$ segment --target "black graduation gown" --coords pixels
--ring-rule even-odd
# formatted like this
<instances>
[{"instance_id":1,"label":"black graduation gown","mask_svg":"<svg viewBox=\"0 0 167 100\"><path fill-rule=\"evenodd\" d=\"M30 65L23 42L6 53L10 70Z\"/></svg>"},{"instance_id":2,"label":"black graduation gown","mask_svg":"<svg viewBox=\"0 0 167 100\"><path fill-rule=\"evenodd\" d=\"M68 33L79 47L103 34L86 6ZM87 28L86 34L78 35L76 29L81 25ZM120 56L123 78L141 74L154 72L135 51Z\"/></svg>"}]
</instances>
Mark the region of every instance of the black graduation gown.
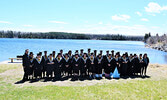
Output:
<instances>
[{"instance_id":1,"label":"black graduation gown","mask_svg":"<svg viewBox=\"0 0 167 100\"><path fill-rule=\"evenodd\" d=\"M63 65L63 58L59 58L61 59L59 61L58 58L55 58L54 63L54 73L55 77L60 78L61 76L62 69Z\"/></svg>"},{"instance_id":2,"label":"black graduation gown","mask_svg":"<svg viewBox=\"0 0 167 100\"><path fill-rule=\"evenodd\" d=\"M110 61L107 57L105 63L104 71L106 74L110 74L112 72L113 73L116 66L116 60L113 58L110 59Z\"/></svg>"},{"instance_id":3,"label":"black graduation gown","mask_svg":"<svg viewBox=\"0 0 167 100\"><path fill-rule=\"evenodd\" d=\"M138 73L139 61L139 59L138 58L134 58L132 62L133 62L133 73Z\"/></svg>"},{"instance_id":4,"label":"black graduation gown","mask_svg":"<svg viewBox=\"0 0 167 100\"><path fill-rule=\"evenodd\" d=\"M129 58L128 65L128 74L131 75L133 74L133 59L135 58Z\"/></svg>"},{"instance_id":5,"label":"black graduation gown","mask_svg":"<svg viewBox=\"0 0 167 100\"><path fill-rule=\"evenodd\" d=\"M33 73L33 66L34 68L33 60L35 59L30 57L30 65L31 67L30 68L29 75L32 75Z\"/></svg>"},{"instance_id":6,"label":"black graduation gown","mask_svg":"<svg viewBox=\"0 0 167 100\"><path fill-rule=\"evenodd\" d=\"M43 66L43 70L41 71L45 72L47 69L47 63L46 63L48 59L48 57L42 56L42 58L44 65Z\"/></svg>"},{"instance_id":7,"label":"black graduation gown","mask_svg":"<svg viewBox=\"0 0 167 100\"><path fill-rule=\"evenodd\" d=\"M23 63L21 64L25 67L23 68L24 70L24 74L23 79L27 78L30 73L30 68L31 70L30 65L30 59L28 55L26 54L24 54L23 57Z\"/></svg>"},{"instance_id":8,"label":"black graduation gown","mask_svg":"<svg viewBox=\"0 0 167 100\"><path fill-rule=\"evenodd\" d=\"M89 57L88 62L88 71L92 73L96 73L96 71L97 59L95 57L92 61Z\"/></svg>"},{"instance_id":9,"label":"black graduation gown","mask_svg":"<svg viewBox=\"0 0 167 100\"><path fill-rule=\"evenodd\" d=\"M80 66L80 60L79 56L76 60L75 56L72 61L72 65L73 73L75 73L79 74Z\"/></svg>"},{"instance_id":10,"label":"black graduation gown","mask_svg":"<svg viewBox=\"0 0 167 100\"><path fill-rule=\"evenodd\" d=\"M86 74L86 73L88 66L88 58L84 59L83 56L80 61L80 66L81 74Z\"/></svg>"},{"instance_id":11,"label":"black graduation gown","mask_svg":"<svg viewBox=\"0 0 167 100\"><path fill-rule=\"evenodd\" d=\"M41 61L39 61L36 59L33 60L34 67L33 68L34 72L34 76L37 77L37 76L41 76L42 72L43 63L41 58Z\"/></svg>"},{"instance_id":12,"label":"black graduation gown","mask_svg":"<svg viewBox=\"0 0 167 100\"><path fill-rule=\"evenodd\" d=\"M128 62L128 59L124 58L126 59L122 58L121 71L121 75L127 75Z\"/></svg>"},{"instance_id":13,"label":"black graduation gown","mask_svg":"<svg viewBox=\"0 0 167 100\"><path fill-rule=\"evenodd\" d=\"M71 59L69 58L67 59L63 58L63 68L65 72L68 72L68 74L71 74ZM68 66L68 67L67 68L67 66Z\"/></svg>"},{"instance_id":14,"label":"black graduation gown","mask_svg":"<svg viewBox=\"0 0 167 100\"><path fill-rule=\"evenodd\" d=\"M102 70L104 62L104 59L102 57L101 59L97 58L96 73L97 74L102 74Z\"/></svg>"},{"instance_id":15,"label":"black graduation gown","mask_svg":"<svg viewBox=\"0 0 167 100\"><path fill-rule=\"evenodd\" d=\"M115 59L115 63L119 73L121 73L121 60L118 58L113 58Z\"/></svg>"},{"instance_id":16,"label":"black graduation gown","mask_svg":"<svg viewBox=\"0 0 167 100\"><path fill-rule=\"evenodd\" d=\"M50 59L47 59L45 63L46 65L46 72L47 76L52 75L54 70L54 64L47 64L50 63L54 62L54 60L50 61Z\"/></svg>"}]
</instances>

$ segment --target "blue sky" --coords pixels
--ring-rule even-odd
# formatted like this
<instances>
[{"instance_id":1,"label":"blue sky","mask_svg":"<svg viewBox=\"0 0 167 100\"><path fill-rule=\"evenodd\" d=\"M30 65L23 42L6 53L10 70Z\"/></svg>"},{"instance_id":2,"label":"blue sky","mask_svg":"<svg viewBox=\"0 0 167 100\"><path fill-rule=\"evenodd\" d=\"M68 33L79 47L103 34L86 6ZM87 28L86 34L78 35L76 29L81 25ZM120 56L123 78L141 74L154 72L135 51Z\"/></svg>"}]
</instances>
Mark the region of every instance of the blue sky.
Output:
<instances>
[{"instance_id":1,"label":"blue sky","mask_svg":"<svg viewBox=\"0 0 167 100\"><path fill-rule=\"evenodd\" d=\"M16 31L37 32L44 32L53 31L85 33L100 34L112 34L135 35L143 35L146 33L151 32L153 35L157 33L162 34L167 33L167 0L1 0L0 13L0 30L12 30Z\"/></svg>"}]
</instances>

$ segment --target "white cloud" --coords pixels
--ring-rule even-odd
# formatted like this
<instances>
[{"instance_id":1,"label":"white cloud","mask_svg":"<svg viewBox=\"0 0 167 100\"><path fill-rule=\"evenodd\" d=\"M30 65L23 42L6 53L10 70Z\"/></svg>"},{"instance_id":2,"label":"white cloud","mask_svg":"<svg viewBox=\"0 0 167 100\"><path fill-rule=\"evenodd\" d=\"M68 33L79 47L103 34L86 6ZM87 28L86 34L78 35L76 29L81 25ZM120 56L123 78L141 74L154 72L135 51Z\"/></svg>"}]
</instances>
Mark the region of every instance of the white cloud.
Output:
<instances>
[{"instance_id":1,"label":"white cloud","mask_svg":"<svg viewBox=\"0 0 167 100\"><path fill-rule=\"evenodd\" d=\"M32 27L34 25L22 25L25 27Z\"/></svg>"},{"instance_id":2,"label":"white cloud","mask_svg":"<svg viewBox=\"0 0 167 100\"><path fill-rule=\"evenodd\" d=\"M144 7L146 12L155 13L160 13L162 11L167 10L167 6L160 6L158 3L150 2L147 7Z\"/></svg>"},{"instance_id":3,"label":"white cloud","mask_svg":"<svg viewBox=\"0 0 167 100\"><path fill-rule=\"evenodd\" d=\"M131 17L128 15L114 15L113 17L112 15L112 20L117 21L123 21L128 22L128 21Z\"/></svg>"},{"instance_id":4,"label":"white cloud","mask_svg":"<svg viewBox=\"0 0 167 100\"><path fill-rule=\"evenodd\" d=\"M68 24L68 23L60 21L48 21L49 23L53 23L64 24Z\"/></svg>"},{"instance_id":5,"label":"white cloud","mask_svg":"<svg viewBox=\"0 0 167 100\"><path fill-rule=\"evenodd\" d=\"M0 23L7 24L13 24L11 22L5 21L0 21Z\"/></svg>"},{"instance_id":6,"label":"white cloud","mask_svg":"<svg viewBox=\"0 0 167 100\"><path fill-rule=\"evenodd\" d=\"M138 12L135 12L137 15L142 16L142 13Z\"/></svg>"},{"instance_id":7,"label":"white cloud","mask_svg":"<svg viewBox=\"0 0 167 100\"><path fill-rule=\"evenodd\" d=\"M103 24L103 22L99 22L98 24Z\"/></svg>"},{"instance_id":8,"label":"white cloud","mask_svg":"<svg viewBox=\"0 0 167 100\"><path fill-rule=\"evenodd\" d=\"M144 18L142 18L141 21L150 21L148 19Z\"/></svg>"}]
</instances>

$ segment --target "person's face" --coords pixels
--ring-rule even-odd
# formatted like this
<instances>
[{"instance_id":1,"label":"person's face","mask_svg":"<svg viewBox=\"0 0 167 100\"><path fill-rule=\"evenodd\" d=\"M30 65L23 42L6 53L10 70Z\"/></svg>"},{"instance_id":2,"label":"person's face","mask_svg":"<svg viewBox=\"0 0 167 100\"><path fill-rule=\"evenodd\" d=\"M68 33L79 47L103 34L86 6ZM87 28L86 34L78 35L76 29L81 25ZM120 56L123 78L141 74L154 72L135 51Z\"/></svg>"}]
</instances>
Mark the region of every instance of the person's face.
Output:
<instances>
[{"instance_id":1,"label":"person's face","mask_svg":"<svg viewBox=\"0 0 167 100\"><path fill-rule=\"evenodd\" d=\"M116 55L116 59L118 56L119 55Z\"/></svg>"},{"instance_id":2,"label":"person's face","mask_svg":"<svg viewBox=\"0 0 167 100\"><path fill-rule=\"evenodd\" d=\"M109 58L111 58L111 55L109 55Z\"/></svg>"},{"instance_id":3,"label":"person's face","mask_svg":"<svg viewBox=\"0 0 167 100\"><path fill-rule=\"evenodd\" d=\"M78 55L77 55L74 57L78 58Z\"/></svg>"},{"instance_id":4,"label":"person's face","mask_svg":"<svg viewBox=\"0 0 167 100\"><path fill-rule=\"evenodd\" d=\"M45 53L46 56L47 54L47 52L43 52Z\"/></svg>"},{"instance_id":5,"label":"person's face","mask_svg":"<svg viewBox=\"0 0 167 100\"><path fill-rule=\"evenodd\" d=\"M29 52L29 50L26 50L26 54L30 53Z\"/></svg>"},{"instance_id":6,"label":"person's face","mask_svg":"<svg viewBox=\"0 0 167 100\"><path fill-rule=\"evenodd\" d=\"M58 58L62 57L60 56L62 55L58 55Z\"/></svg>"},{"instance_id":7,"label":"person's face","mask_svg":"<svg viewBox=\"0 0 167 100\"><path fill-rule=\"evenodd\" d=\"M99 55L99 58L101 58L101 55Z\"/></svg>"},{"instance_id":8,"label":"person's face","mask_svg":"<svg viewBox=\"0 0 167 100\"><path fill-rule=\"evenodd\" d=\"M60 53L62 54L63 52L61 49Z\"/></svg>"},{"instance_id":9,"label":"person's face","mask_svg":"<svg viewBox=\"0 0 167 100\"><path fill-rule=\"evenodd\" d=\"M38 58L38 59L42 57L40 55L36 57Z\"/></svg>"},{"instance_id":10,"label":"person's face","mask_svg":"<svg viewBox=\"0 0 167 100\"><path fill-rule=\"evenodd\" d=\"M84 58L86 58L86 54L84 54Z\"/></svg>"},{"instance_id":11,"label":"person's face","mask_svg":"<svg viewBox=\"0 0 167 100\"><path fill-rule=\"evenodd\" d=\"M65 54L65 58L68 58L67 54L66 56Z\"/></svg>"}]
</instances>

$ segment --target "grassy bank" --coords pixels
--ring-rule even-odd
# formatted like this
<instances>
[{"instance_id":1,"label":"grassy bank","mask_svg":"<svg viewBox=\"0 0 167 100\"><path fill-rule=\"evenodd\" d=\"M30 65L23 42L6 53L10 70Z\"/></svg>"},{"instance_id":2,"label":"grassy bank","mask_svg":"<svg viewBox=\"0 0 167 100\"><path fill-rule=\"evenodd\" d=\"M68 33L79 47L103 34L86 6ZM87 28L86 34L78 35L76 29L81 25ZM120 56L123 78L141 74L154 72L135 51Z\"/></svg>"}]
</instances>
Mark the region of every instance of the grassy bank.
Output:
<instances>
[{"instance_id":1,"label":"grassy bank","mask_svg":"<svg viewBox=\"0 0 167 100\"><path fill-rule=\"evenodd\" d=\"M21 86L15 85L12 83L8 82L2 74L3 74L5 70L11 70L11 68L7 69L7 67L1 67L4 66L4 65L0 65L0 97L2 100L11 99L18 100L16 99L21 99L25 100L27 99L31 99L35 100L40 99L69 100L70 99L74 100L93 99L91 100L100 99L109 100L114 99L119 100L125 99L125 100L129 99L131 100L152 99L156 100L163 99L167 99L167 78L158 80L148 79L139 80L137 79L128 81L122 80L124 81L112 82L112 80L108 83L98 84L87 86L58 86L54 85L40 86L40 84L35 86ZM9 77L10 75L8 77L9 81L10 79L14 79L14 81L18 81L18 77L13 76ZM21 68L21 65L5 65L9 67L13 66L12 70L13 69L17 67ZM33 84L35 83L30 83Z\"/></svg>"}]
</instances>

